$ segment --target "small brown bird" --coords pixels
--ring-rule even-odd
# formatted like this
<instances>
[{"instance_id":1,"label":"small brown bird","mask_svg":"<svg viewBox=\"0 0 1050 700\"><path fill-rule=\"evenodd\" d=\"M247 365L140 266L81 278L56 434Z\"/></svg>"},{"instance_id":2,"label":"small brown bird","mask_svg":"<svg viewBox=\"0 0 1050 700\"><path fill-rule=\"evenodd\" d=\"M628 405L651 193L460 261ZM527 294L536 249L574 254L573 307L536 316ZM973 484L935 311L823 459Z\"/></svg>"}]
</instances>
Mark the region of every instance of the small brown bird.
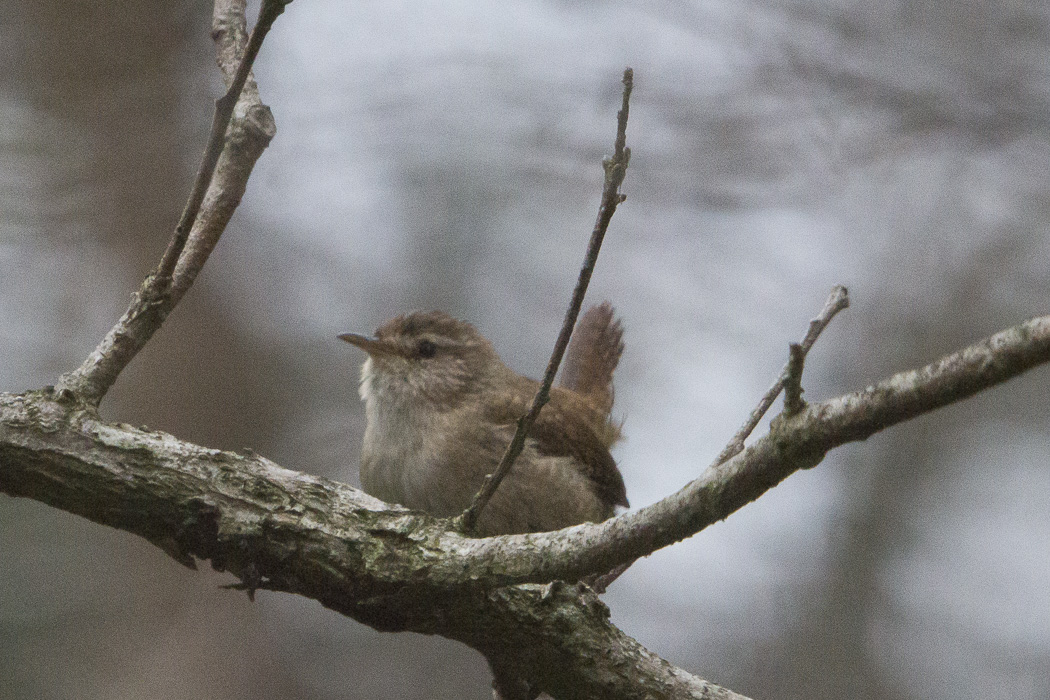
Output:
<instances>
[{"instance_id":1,"label":"small brown bird","mask_svg":"<svg viewBox=\"0 0 1050 700\"><path fill-rule=\"evenodd\" d=\"M540 384L515 373L502 362L490 342L471 325L437 311L412 313L394 318L379 328L374 337L352 334L338 336L369 353L362 367L360 393L366 408L367 422L361 460L361 480L364 490L375 497L446 518L465 511L487 475L495 470L516 429L515 421L527 411ZM623 479L608 449L621 433L609 417L613 402L612 376L623 350L622 329L608 302L589 309L580 320L567 353L560 387L555 387L528 436L524 450L478 520L478 533L488 535L553 530L586 521L601 521L613 515L616 506L628 506Z\"/></svg>"}]
</instances>

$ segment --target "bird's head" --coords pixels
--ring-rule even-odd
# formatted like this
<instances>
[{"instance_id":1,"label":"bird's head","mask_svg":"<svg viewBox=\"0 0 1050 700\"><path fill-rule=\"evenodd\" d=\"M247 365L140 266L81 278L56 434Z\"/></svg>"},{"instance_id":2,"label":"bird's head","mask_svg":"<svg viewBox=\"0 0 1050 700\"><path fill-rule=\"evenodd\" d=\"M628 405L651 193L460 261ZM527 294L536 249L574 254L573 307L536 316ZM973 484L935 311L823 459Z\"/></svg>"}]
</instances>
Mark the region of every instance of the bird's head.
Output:
<instances>
[{"instance_id":1,"label":"bird's head","mask_svg":"<svg viewBox=\"0 0 1050 700\"><path fill-rule=\"evenodd\" d=\"M361 373L361 394L366 403L376 400L411 401L425 401L441 411L455 408L466 398L484 389L495 369L503 366L491 343L471 325L438 311L411 313L396 317L379 327L372 336L349 333L337 336L369 353Z\"/></svg>"}]
</instances>

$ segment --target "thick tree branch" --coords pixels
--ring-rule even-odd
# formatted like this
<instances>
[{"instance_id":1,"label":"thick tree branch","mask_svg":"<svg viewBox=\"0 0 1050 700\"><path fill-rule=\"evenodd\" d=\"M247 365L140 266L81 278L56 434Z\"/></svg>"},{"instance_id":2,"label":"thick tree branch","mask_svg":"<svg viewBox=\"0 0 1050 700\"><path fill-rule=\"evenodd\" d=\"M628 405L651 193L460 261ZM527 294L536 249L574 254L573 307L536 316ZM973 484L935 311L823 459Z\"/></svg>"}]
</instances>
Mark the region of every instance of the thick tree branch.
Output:
<instances>
[{"instance_id":1,"label":"thick tree branch","mask_svg":"<svg viewBox=\"0 0 1050 700\"><path fill-rule=\"evenodd\" d=\"M385 608L384 595L437 594L457 588L491 588L510 584L578 579L652 552L695 533L760 496L797 469L815 466L828 450L967 397L1050 360L1050 319L1047 315L1013 327L925 367L901 373L864 390L821 403L810 403L797 415L775 419L770 433L731 461L709 468L701 477L660 502L598 524L583 524L555 532L473 539L448 530L430 517L383 504L348 486L284 470L263 459L196 447L167 435L102 423L91 411L48 391L0 397L0 492L29 497L159 542L184 561L190 556L209 560L245 579L255 576L329 604L345 595L376 611Z\"/></svg>"},{"instance_id":2,"label":"thick tree branch","mask_svg":"<svg viewBox=\"0 0 1050 700\"><path fill-rule=\"evenodd\" d=\"M516 639L515 649L538 644L516 667L527 678L541 678L565 697L602 697L612 669L637 664L652 683L661 672L691 688L703 682L656 660L645 666L646 652L599 618L582 612L595 605L584 596L549 604L551 587L524 588L536 596L533 606L511 610L509 600L520 594L506 585L579 578L647 554L701 530L763 494L797 469L817 465L829 449L959 400L1050 360L1050 317L1040 317L1000 333L923 368L900 373L867 389L806 407L796 415L774 419L771 432L734 459L710 468L702 477L658 503L599 524L585 524L557 532L478 539L467 538L430 517L383 504L348 486L285 470L259 457L205 449L165 435L100 421L93 410L63 392L46 391L0 396L0 492L31 498L147 538L184 563L207 558L216 569L232 571L250 589L265 588L302 594L377 628L440 634L463 641L497 662L508 648L495 640ZM568 647L607 644L611 634L619 651L601 659L571 655ZM593 685L572 686L569 676L580 668L594 668ZM572 627L583 620L592 620L591 628ZM623 697L641 697L623 688Z\"/></svg>"},{"instance_id":3,"label":"thick tree branch","mask_svg":"<svg viewBox=\"0 0 1050 700\"><path fill-rule=\"evenodd\" d=\"M568 586L535 586L519 591L500 589L500 562L515 557L509 548L493 562L469 555L478 542L445 529L445 523L383 503L347 486L283 469L258 456L211 450L185 443L168 435L99 421L92 410L47 392L0 396L0 492L33 498L84 517L144 536L186 565L207 558L215 569L233 572L249 590L266 589L298 593L381 630L440 634L463 642L540 684L563 698L643 697L661 687L664 697L739 697L660 660L614 627L594 594ZM510 649L528 646L530 653L509 660ZM459 565L472 560L472 572Z\"/></svg>"}]
</instances>

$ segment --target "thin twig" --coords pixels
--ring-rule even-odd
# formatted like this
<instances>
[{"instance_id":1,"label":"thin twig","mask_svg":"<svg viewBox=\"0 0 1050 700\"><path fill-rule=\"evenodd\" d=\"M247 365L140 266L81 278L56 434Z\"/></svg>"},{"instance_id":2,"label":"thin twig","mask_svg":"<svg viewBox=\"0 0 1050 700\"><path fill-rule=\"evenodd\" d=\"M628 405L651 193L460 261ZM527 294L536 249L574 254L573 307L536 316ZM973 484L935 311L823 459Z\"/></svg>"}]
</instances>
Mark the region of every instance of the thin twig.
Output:
<instances>
[{"instance_id":1,"label":"thin twig","mask_svg":"<svg viewBox=\"0 0 1050 700\"><path fill-rule=\"evenodd\" d=\"M745 441L777 398L789 375L790 360L775 382L762 398L745 423L738 431L714 461L714 465L722 464L743 450ZM820 335L837 313L849 307L848 289L838 284L832 291L819 315L811 321L807 334L799 345L801 357L803 360Z\"/></svg>"},{"instance_id":2,"label":"thin twig","mask_svg":"<svg viewBox=\"0 0 1050 700\"><path fill-rule=\"evenodd\" d=\"M595 226L592 232L584 262L557 340L542 381L528 412L517 421L517 429L495 472L489 475L469 507L458 519L457 525L465 532L473 532L480 514L510 470L523 449L526 437L544 405L548 402L550 390L576 323L591 276L608 226L618 204L624 201L626 196L619 192L630 158L630 149L626 147L626 129L629 113L629 100L633 85L633 70L627 67L623 75L622 107L619 113L614 155L602 161L605 175L601 202Z\"/></svg>"},{"instance_id":3,"label":"thin twig","mask_svg":"<svg viewBox=\"0 0 1050 700\"><path fill-rule=\"evenodd\" d=\"M156 270L146 278L125 313L77 369L62 376L58 383L59 391L73 394L89 405L97 406L119 375L158 329L192 282L203 261L175 275L181 279L173 279L190 235L202 218L207 220L209 227L222 229L239 202L253 165L273 135L272 119L264 106L253 103L239 132L251 133L250 137L232 138L231 118L263 39L290 0L264 0L260 9L259 18L241 54L225 95L216 102L212 131L188 201L167 249ZM202 214L202 205L221 157L228 161L222 186ZM223 61L228 37L218 31L213 35L220 46L220 65L225 69L229 64ZM243 28L243 2L239 8ZM229 129L231 138L225 138Z\"/></svg>"}]
</instances>

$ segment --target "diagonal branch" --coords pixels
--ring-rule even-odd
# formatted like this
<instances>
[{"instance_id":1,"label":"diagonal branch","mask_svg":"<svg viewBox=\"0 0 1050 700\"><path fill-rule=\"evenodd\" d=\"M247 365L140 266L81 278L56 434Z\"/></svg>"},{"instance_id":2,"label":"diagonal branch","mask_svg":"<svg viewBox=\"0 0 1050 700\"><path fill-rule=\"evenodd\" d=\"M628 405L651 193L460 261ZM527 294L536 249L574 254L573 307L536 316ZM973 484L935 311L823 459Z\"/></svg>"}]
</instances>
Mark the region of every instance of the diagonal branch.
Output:
<instances>
[{"instance_id":1,"label":"diagonal branch","mask_svg":"<svg viewBox=\"0 0 1050 700\"><path fill-rule=\"evenodd\" d=\"M629 512L599 524L584 524L556 532L478 540L470 560L492 558L515 539L522 544L502 572L508 576L545 571L544 576L531 580L574 579L609 570L692 535L721 520L765 493L797 470L815 467L829 450L850 442L863 440L884 429L964 399L1050 361L1050 316L1043 316L1010 328L921 368L902 372L863 390L820 403L807 404L798 414L774 419L770 433L727 462L714 465L676 493L637 511Z\"/></svg>"},{"instance_id":2,"label":"diagonal branch","mask_svg":"<svg viewBox=\"0 0 1050 700\"><path fill-rule=\"evenodd\" d=\"M250 69L265 37L290 0L265 0L260 7L258 19L246 43L244 37L245 26L243 0L216 0L212 34L217 40L219 49L217 61L229 86L227 93L222 99L231 101L237 115L244 111L248 120L261 122L259 131L266 133L266 145L275 133L272 114L259 97L258 88ZM210 217L206 208L199 216L173 272L172 289L173 305L179 301L195 280L224 231L229 218ZM246 182L254 164L254 160L239 165L240 175ZM227 137L227 148L235 147L237 141L232 133ZM244 73L239 99L234 98L236 87ZM225 171L221 160L215 171L221 176Z\"/></svg>"},{"instance_id":3,"label":"diagonal branch","mask_svg":"<svg viewBox=\"0 0 1050 700\"><path fill-rule=\"evenodd\" d=\"M290 0L263 0L258 18L231 78L226 93L216 101L209 138L187 202L168 247L163 256L155 273L155 278L163 282L172 276L174 272L215 171L224 143L224 138L235 108L265 37Z\"/></svg>"},{"instance_id":4,"label":"diagonal branch","mask_svg":"<svg viewBox=\"0 0 1050 700\"><path fill-rule=\"evenodd\" d=\"M146 344L193 282L243 196L251 170L275 133L272 115L260 101L253 82L249 92L242 92L250 77L251 66L267 33L290 0L264 0L260 8L259 18L248 40L244 40L244 0L217 0L212 32L218 46L219 62L229 86L225 95L216 102L210 137L183 213L157 269L147 277L120 319L77 369L64 375L59 382L60 389L71 393L90 405L97 406L123 370ZM242 105L243 116L234 119L235 106ZM232 52L240 58L234 63L228 59ZM186 256L187 245L194 255Z\"/></svg>"},{"instance_id":5,"label":"diagonal branch","mask_svg":"<svg viewBox=\"0 0 1050 700\"><path fill-rule=\"evenodd\" d=\"M630 149L626 147L626 129L629 113L629 101L633 86L633 70L627 67L623 75L622 107L618 114L618 123L613 156L603 161L605 176L602 197L596 222L570 303L540 386L527 413L518 419L515 433L494 473L488 476L466 511L458 518L457 526L465 532L474 532L479 516L511 469L524 447L526 436L549 398L549 393L572 334L591 278L604 237L616 208L627 196L618 191L624 179L630 158Z\"/></svg>"}]
</instances>

